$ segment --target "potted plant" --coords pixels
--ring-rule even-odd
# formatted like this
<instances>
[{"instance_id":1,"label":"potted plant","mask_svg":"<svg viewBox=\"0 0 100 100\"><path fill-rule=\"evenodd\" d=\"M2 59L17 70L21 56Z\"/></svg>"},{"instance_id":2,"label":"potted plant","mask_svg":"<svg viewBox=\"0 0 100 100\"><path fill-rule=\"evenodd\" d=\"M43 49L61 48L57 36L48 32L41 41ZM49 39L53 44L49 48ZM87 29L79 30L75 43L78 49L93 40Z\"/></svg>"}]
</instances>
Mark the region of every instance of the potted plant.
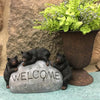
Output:
<instances>
[{"instance_id":1,"label":"potted plant","mask_svg":"<svg viewBox=\"0 0 100 100\"><path fill-rule=\"evenodd\" d=\"M40 13L43 15L44 19L43 21L38 21L36 22L40 25L33 27L37 29L49 31L50 35L53 32L58 32L62 35L64 46L64 51L65 55L72 67L73 71L72 75L72 79L70 83L76 85L86 85L90 84L93 80L93 78L84 70L82 69L88 65L91 59L92 52L94 40L97 33L100 28L100 6L98 2L99 0L71 0L61 3L60 5L56 5L52 4L43 11Z\"/></svg>"}]
</instances>

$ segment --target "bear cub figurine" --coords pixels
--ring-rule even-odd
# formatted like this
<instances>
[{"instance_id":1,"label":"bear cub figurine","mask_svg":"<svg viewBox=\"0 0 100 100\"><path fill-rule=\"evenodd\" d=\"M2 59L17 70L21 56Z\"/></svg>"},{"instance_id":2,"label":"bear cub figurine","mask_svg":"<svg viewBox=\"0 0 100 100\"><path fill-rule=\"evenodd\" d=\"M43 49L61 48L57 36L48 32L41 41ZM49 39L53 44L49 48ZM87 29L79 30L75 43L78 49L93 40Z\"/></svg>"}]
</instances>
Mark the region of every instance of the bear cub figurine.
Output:
<instances>
[{"instance_id":1,"label":"bear cub figurine","mask_svg":"<svg viewBox=\"0 0 100 100\"><path fill-rule=\"evenodd\" d=\"M62 73L63 77L63 84L62 88L63 90L67 89L67 87L68 83L71 78L71 74L72 76L70 65L69 66L68 62L63 54L57 53L56 58L56 60L54 64L53 63L53 67L54 67L60 71Z\"/></svg>"},{"instance_id":2,"label":"bear cub figurine","mask_svg":"<svg viewBox=\"0 0 100 100\"><path fill-rule=\"evenodd\" d=\"M12 73L17 71L19 69L17 68L18 66L21 62L18 61L18 57L16 56L13 58L7 58L8 62L7 61L6 67L4 73L4 79L6 82L6 88L10 88L9 85L9 80Z\"/></svg>"},{"instance_id":3,"label":"bear cub figurine","mask_svg":"<svg viewBox=\"0 0 100 100\"><path fill-rule=\"evenodd\" d=\"M23 66L25 66L33 64L37 61L40 60L42 60L46 62L47 66L49 65L49 60L50 54L49 50L46 49L42 47L43 48L38 48L32 49L26 52L21 52L22 56Z\"/></svg>"}]
</instances>

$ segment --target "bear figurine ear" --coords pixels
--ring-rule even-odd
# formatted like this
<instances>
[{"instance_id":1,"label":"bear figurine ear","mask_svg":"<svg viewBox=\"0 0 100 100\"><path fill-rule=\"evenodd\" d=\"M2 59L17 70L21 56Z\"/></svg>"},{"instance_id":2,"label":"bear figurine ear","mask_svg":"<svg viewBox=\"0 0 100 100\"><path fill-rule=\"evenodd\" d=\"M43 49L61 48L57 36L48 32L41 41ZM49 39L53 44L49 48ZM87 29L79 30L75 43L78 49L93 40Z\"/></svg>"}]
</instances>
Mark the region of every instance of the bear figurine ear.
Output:
<instances>
[{"instance_id":1,"label":"bear figurine ear","mask_svg":"<svg viewBox=\"0 0 100 100\"><path fill-rule=\"evenodd\" d=\"M58 53L55 55L59 55L59 51Z\"/></svg>"},{"instance_id":2,"label":"bear figurine ear","mask_svg":"<svg viewBox=\"0 0 100 100\"><path fill-rule=\"evenodd\" d=\"M28 55L31 55L29 54L31 53L27 52Z\"/></svg>"},{"instance_id":3,"label":"bear figurine ear","mask_svg":"<svg viewBox=\"0 0 100 100\"><path fill-rule=\"evenodd\" d=\"M7 58L8 62L10 59L11 58Z\"/></svg>"},{"instance_id":4,"label":"bear figurine ear","mask_svg":"<svg viewBox=\"0 0 100 100\"><path fill-rule=\"evenodd\" d=\"M61 55L65 58L67 57L63 54Z\"/></svg>"},{"instance_id":5,"label":"bear figurine ear","mask_svg":"<svg viewBox=\"0 0 100 100\"><path fill-rule=\"evenodd\" d=\"M19 58L17 57L19 56L15 56L15 59Z\"/></svg>"},{"instance_id":6,"label":"bear figurine ear","mask_svg":"<svg viewBox=\"0 0 100 100\"><path fill-rule=\"evenodd\" d=\"M23 54L23 51L21 51L21 54Z\"/></svg>"}]
</instances>

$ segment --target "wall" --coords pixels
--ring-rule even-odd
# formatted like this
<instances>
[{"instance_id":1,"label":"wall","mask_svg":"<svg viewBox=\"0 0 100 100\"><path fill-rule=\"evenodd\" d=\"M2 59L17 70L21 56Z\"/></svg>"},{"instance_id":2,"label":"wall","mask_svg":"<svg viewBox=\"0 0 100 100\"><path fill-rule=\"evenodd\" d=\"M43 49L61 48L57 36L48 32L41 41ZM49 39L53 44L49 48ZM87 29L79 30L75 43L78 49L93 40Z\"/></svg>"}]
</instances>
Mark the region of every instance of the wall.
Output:
<instances>
[{"instance_id":1,"label":"wall","mask_svg":"<svg viewBox=\"0 0 100 100\"><path fill-rule=\"evenodd\" d=\"M0 0L0 32L2 30L3 26L3 12L4 6L2 1Z\"/></svg>"},{"instance_id":2,"label":"wall","mask_svg":"<svg viewBox=\"0 0 100 100\"><path fill-rule=\"evenodd\" d=\"M2 60L2 62L0 62L2 64L0 65L0 74L2 74L4 69L6 65L6 58L7 56L6 56L6 44L8 40L8 18L9 18L9 5L10 5L10 0L2 0L0 1L0 6L2 1L2 7L3 7L3 10L2 10L3 12L2 12L2 18L3 18L3 21L2 21L3 23L2 24L3 27L2 27L2 30L0 31L0 45L2 45L0 46L0 51L1 53L0 53L1 55L0 55L0 58L2 58L1 60ZM2 51L1 51L1 46L2 46ZM1 8L0 8L1 9ZM1 11L1 10L0 10ZM1 24L1 23L0 24Z\"/></svg>"},{"instance_id":3,"label":"wall","mask_svg":"<svg viewBox=\"0 0 100 100\"><path fill-rule=\"evenodd\" d=\"M37 19L42 20L42 18L39 13L41 11L45 8L45 3L53 3L57 4L61 2L63 0L55 0L57 1L51 0L29 0L27 3L27 0L11 0L10 13L10 17L8 30L10 35L7 45L7 53L9 57L12 57L16 55L20 56L20 52L23 51L29 50L29 49L37 47L44 47L50 50L51 54L51 58L54 59L55 55L58 51L61 51L62 53L62 42L60 37L59 34L51 34L53 35L47 34L49 33L45 31L41 31L34 29L33 28L34 24L33 21Z\"/></svg>"},{"instance_id":4,"label":"wall","mask_svg":"<svg viewBox=\"0 0 100 100\"><path fill-rule=\"evenodd\" d=\"M3 25L3 10L4 6L2 1L0 0L0 33L2 31ZM2 51L2 44L0 42L0 66L2 61L1 59L2 59L1 55Z\"/></svg>"}]
</instances>

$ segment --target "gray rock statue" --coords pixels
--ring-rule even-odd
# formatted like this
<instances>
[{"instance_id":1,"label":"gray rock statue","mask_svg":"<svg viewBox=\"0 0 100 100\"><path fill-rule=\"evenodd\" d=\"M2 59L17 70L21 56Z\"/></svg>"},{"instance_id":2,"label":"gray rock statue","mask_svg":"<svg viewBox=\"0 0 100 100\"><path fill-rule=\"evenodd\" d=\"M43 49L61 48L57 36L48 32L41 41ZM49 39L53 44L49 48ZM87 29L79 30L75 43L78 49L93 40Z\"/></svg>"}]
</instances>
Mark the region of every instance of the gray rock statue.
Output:
<instances>
[{"instance_id":1,"label":"gray rock statue","mask_svg":"<svg viewBox=\"0 0 100 100\"><path fill-rule=\"evenodd\" d=\"M10 91L14 93L32 93L45 92L49 92L58 90L62 87L63 81L62 74L56 69L49 65L48 67L44 61L38 61L34 64L30 65L24 67L22 64L19 65L18 70L17 72L12 73L10 79L9 83L10 87Z\"/></svg>"}]
</instances>

